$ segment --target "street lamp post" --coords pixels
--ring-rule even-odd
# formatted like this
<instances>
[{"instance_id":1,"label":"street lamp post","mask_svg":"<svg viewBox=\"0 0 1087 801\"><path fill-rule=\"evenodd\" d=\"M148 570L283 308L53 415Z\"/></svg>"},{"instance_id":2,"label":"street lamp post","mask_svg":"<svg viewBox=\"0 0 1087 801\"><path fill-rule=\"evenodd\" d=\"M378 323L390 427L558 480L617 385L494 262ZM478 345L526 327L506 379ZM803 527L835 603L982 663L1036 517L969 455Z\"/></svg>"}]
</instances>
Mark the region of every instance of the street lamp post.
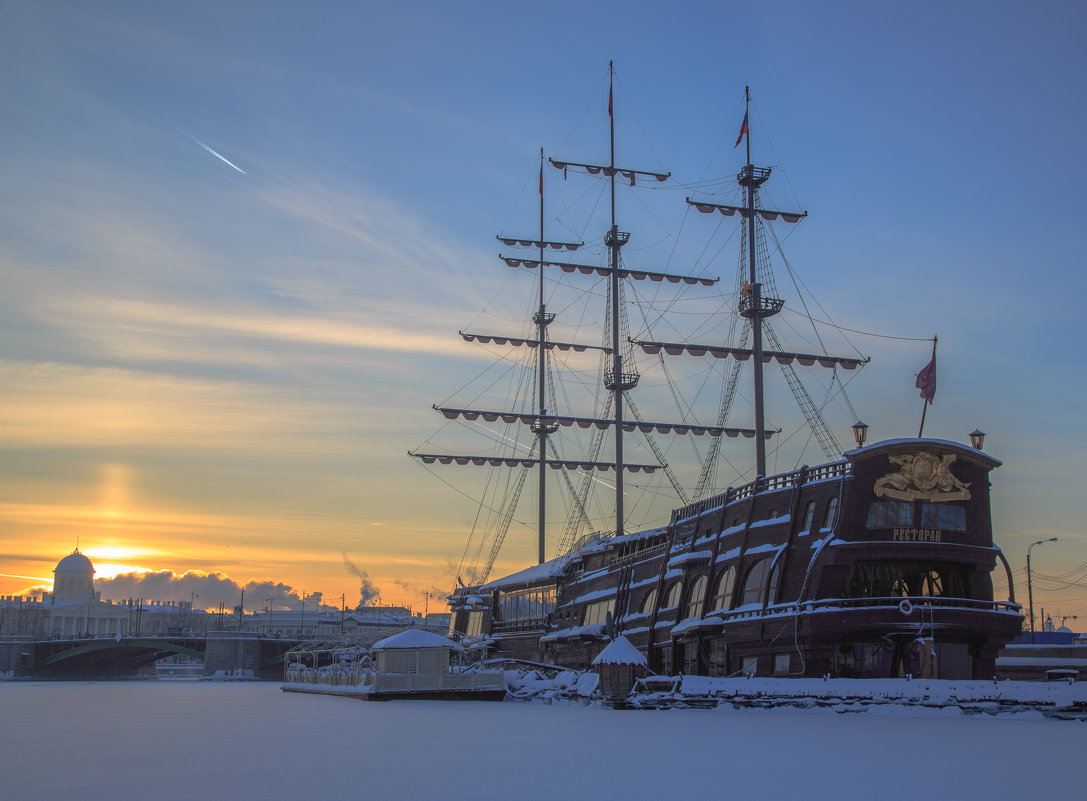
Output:
<instances>
[{"instance_id":1,"label":"street lamp post","mask_svg":"<svg viewBox=\"0 0 1087 801\"><path fill-rule=\"evenodd\" d=\"M189 620L189 626L188 626L190 635L192 634L193 622L193 609L195 598L200 596L196 593L192 591L190 595Z\"/></svg>"},{"instance_id":2,"label":"street lamp post","mask_svg":"<svg viewBox=\"0 0 1087 801\"><path fill-rule=\"evenodd\" d=\"M272 614L272 610L274 603L274 597L265 597L264 600L266 604L267 621L266 630L266 636L270 636L271 630Z\"/></svg>"},{"instance_id":3,"label":"street lamp post","mask_svg":"<svg viewBox=\"0 0 1087 801\"><path fill-rule=\"evenodd\" d=\"M301 603L301 619L300 626L301 638L304 639L305 632L304 627L305 599L305 592L303 591L301 595L302 602ZM1028 565L1029 567L1029 560Z\"/></svg>"},{"instance_id":4,"label":"street lamp post","mask_svg":"<svg viewBox=\"0 0 1087 801\"><path fill-rule=\"evenodd\" d=\"M1027 560L1028 595L1030 619L1031 643L1035 644L1035 629L1033 603L1032 588L1031 563L1031 550L1038 545L1050 542L1054 542L1058 540L1057 536L1045 540L1041 540L1033 543L1028 547Z\"/></svg>"}]
</instances>

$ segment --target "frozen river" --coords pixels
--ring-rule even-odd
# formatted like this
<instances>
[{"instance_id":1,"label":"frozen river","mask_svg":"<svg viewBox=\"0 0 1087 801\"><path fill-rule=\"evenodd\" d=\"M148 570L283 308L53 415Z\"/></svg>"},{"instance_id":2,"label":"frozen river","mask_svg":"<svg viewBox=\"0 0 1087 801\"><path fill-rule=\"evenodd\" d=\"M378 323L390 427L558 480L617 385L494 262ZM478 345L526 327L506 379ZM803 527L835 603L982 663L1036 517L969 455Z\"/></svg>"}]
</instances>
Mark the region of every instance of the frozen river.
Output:
<instances>
[{"instance_id":1,"label":"frozen river","mask_svg":"<svg viewBox=\"0 0 1087 801\"><path fill-rule=\"evenodd\" d=\"M146 682L0 683L0 784L4 798L49 801L63 799L129 801L288 799L604 799L753 798L1006 799L1082 797L1087 723L1046 720L1033 714L998 718L922 711L843 715L816 710L628 712L535 704L421 701L370 703L340 698L282 693L275 683Z\"/></svg>"}]
</instances>

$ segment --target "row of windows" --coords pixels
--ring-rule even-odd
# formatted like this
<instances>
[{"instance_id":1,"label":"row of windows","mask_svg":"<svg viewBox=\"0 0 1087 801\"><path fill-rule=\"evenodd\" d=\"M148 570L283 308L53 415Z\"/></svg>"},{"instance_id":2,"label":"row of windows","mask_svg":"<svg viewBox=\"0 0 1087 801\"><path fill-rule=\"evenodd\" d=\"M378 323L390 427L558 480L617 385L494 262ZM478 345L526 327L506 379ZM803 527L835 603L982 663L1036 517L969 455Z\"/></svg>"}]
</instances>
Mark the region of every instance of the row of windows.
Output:
<instances>
[{"instance_id":1,"label":"row of windows","mask_svg":"<svg viewBox=\"0 0 1087 801\"><path fill-rule=\"evenodd\" d=\"M735 607L761 603L765 597L773 601L780 578L780 563L771 569L773 559L765 557L749 566L738 598L735 593L737 572L735 565L729 565L717 574L712 595L706 606L706 613L730 610ZM692 583L687 594L687 601L682 619L701 617L708 577L700 574ZM666 610L679 606L683 591L683 580L676 580L668 586L659 609ZM639 608L639 612L647 614L653 611L657 603L657 591L654 587L646 593Z\"/></svg>"},{"instance_id":2,"label":"row of windows","mask_svg":"<svg viewBox=\"0 0 1087 801\"><path fill-rule=\"evenodd\" d=\"M504 592L499 593L498 608L499 620L508 622L512 621L536 619L545 617L554 611L556 604L555 586Z\"/></svg>"},{"instance_id":3,"label":"row of windows","mask_svg":"<svg viewBox=\"0 0 1087 801\"><path fill-rule=\"evenodd\" d=\"M866 525L868 529L918 526L955 531L966 531L966 511L965 506L947 503L917 503L910 501L875 501L869 508Z\"/></svg>"},{"instance_id":4,"label":"row of windows","mask_svg":"<svg viewBox=\"0 0 1087 801\"><path fill-rule=\"evenodd\" d=\"M844 589L844 596L854 598L922 597L969 597L969 585L966 566L962 565L936 562L858 561L853 566Z\"/></svg>"},{"instance_id":5,"label":"row of windows","mask_svg":"<svg viewBox=\"0 0 1087 801\"><path fill-rule=\"evenodd\" d=\"M836 497L831 497L828 501L825 509L821 528L829 530L833 529L837 519L839 504L839 499ZM800 530L801 533L809 533L813 531L812 527L815 520L815 516L817 504L817 501L809 501L805 508L803 524Z\"/></svg>"}]
</instances>

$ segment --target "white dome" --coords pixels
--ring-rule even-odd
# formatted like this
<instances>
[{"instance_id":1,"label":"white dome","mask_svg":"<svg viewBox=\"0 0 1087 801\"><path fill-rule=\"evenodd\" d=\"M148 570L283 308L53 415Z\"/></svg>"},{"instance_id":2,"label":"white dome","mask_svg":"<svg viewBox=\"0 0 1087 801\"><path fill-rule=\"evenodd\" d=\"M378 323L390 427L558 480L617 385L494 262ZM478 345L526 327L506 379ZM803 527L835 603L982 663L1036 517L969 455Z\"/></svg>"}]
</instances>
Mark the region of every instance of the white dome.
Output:
<instances>
[{"instance_id":1,"label":"white dome","mask_svg":"<svg viewBox=\"0 0 1087 801\"><path fill-rule=\"evenodd\" d=\"M79 552L77 548L70 554L61 559L54 570L53 593L53 603L94 599L93 579L95 571L91 562L85 555Z\"/></svg>"},{"instance_id":2,"label":"white dome","mask_svg":"<svg viewBox=\"0 0 1087 801\"><path fill-rule=\"evenodd\" d=\"M53 572L64 571L73 571L95 573L92 563L87 556L79 552L77 548L70 554L61 559Z\"/></svg>"}]
</instances>

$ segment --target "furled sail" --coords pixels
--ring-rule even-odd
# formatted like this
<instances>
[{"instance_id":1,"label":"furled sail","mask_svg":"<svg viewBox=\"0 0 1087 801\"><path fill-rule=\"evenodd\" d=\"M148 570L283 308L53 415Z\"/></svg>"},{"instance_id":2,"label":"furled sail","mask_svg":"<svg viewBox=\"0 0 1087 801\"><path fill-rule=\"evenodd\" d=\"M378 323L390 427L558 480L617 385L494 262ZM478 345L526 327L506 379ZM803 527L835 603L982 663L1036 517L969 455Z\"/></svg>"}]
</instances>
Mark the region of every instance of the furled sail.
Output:
<instances>
[{"instance_id":1,"label":"furled sail","mask_svg":"<svg viewBox=\"0 0 1087 801\"><path fill-rule=\"evenodd\" d=\"M696 356L711 355L719 359L730 357L742 362L751 358L755 352L751 349L693 344L656 342L633 340L632 342L649 355L655 355L663 351L669 355L678 355L685 353ZM868 364L869 358L841 357L825 355L778 351L765 351L761 352L763 363L777 362L782 365L790 365L795 361L804 366L810 366L817 363L824 367L834 367L839 366L847 370L852 370L861 365Z\"/></svg>"},{"instance_id":2,"label":"furled sail","mask_svg":"<svg viewBox=\"0 0 1087 801\"><path fill-rule=\"evenodd\" d=\"M461 330L460 334L465 340L470 342L477 341L483 344L488 344L492 342L499 345L508 345L519 347L539 348L540 344L540 339L515 337L499 335L467 333ZM590 349L601 350L607 353L611 353L611 348L607 347L574 343L558 342L550 340L545 340L543 346L545 350L573 351L579 353Z\"/></svg>"},{"instance_id":3,"label":"furled sail","mask_svg":"<svg viewBox=\"0 0 1087 801\"><path fill-rule=\"evenodd\" d=\"M433 406L449 420L460 418L471 421L481 418L488 423L500 420L505 423L520 422L527 425L533 425L588 428L607 429L615 424L614 419L570 416L542 415L531 413L503 412L450 408ZM754 429L671 423L643 422L631 420L624 420L622 426L625 432L658 433L674 433L682 436L687 434L717 436L754 438L757 434ZM763 437L769 439L775 432L771 430L764 430Z\"/></svg>"},{"instance_id":4,"label":"furled sail","mask_svg":"<svg viewBox=\"0 0 1087 801\"><path fill-rule=\"evenodd\" d=\"M749 218L752 212L747 207L691 201L688 197L685 202L695 207L700 213L712 213L717 210L724 216L734 216L737 212L745 219ZM785 223L796 223L807 216L807 212L785 212L774 210L755 208L753 212L768 221L775 221L780 217Z\"/></svg>"},{"instance_id":5,"label":"furled sail","mask_svg":"<svg viewBox=\"0 0 1087 801\"><path fill-rule=\"evenodd\" d=\"M569 168L583 169L587 173L591 175L603 174L607 177L619 175L628 180L631 186L636 185L636 176L652 177L659 182L664 182L670 177L671 173L660 173L600 165L596 165L549 159L550 163L557 169L562 170L565 174Z\"/></svg>"},{"instance_id":6,"label":"furled sail","mask_svg":"<svg viewBox=\"0 0 1087 801\"><path fill-rule=\"evenodd\" d=\"M594 273L601 276L609 276L613 269L609 266L576 264L563 262L543 261L504 256L499 253L499 257L509 266L514 268L522 266L528 269L535 269L542 265L558 267L564 272L569 273L579 272L586 275ZM633 269L625 267L619 267L618 272L619 278L630 278L636 280L648 280L656 282L666 281L673 284L683 283L691 285L713 286L720 279L691 276L686 276Z\"/></svg>"},{"instance_id":7,"label":"furled sail","mask_svg":"<svg viewBox=\"0 0 1087 801\"><path fill-rule=\"evenodd\" d=\"M427 465L436 462L446 465L451 464L485 466L529 467L539 466L540 462L539 458L500 457L465 455L425 454L409 452L409 456L418 459ZM553 469L561 469L589 471L594 470L604 472L615 470L615 464L608 462L548 459L544 462ZM624 470L633 473L652 473L665 466L655 464L651 465L623 463Z\"/></svg>"},{"instance_id":8,"label":"furled sail","mask_svg":"<svg viewBox=\"0 0 1087 801\"><path fill-rule=\"evenodd\" d=\"M556 250L560 250L575 251L585 244L583 243L556 242L529 238L509 238L501 236L496 236L497 240L510 247L516 246L540 248L550 248Z\"/></svg>"}]
</instances>

